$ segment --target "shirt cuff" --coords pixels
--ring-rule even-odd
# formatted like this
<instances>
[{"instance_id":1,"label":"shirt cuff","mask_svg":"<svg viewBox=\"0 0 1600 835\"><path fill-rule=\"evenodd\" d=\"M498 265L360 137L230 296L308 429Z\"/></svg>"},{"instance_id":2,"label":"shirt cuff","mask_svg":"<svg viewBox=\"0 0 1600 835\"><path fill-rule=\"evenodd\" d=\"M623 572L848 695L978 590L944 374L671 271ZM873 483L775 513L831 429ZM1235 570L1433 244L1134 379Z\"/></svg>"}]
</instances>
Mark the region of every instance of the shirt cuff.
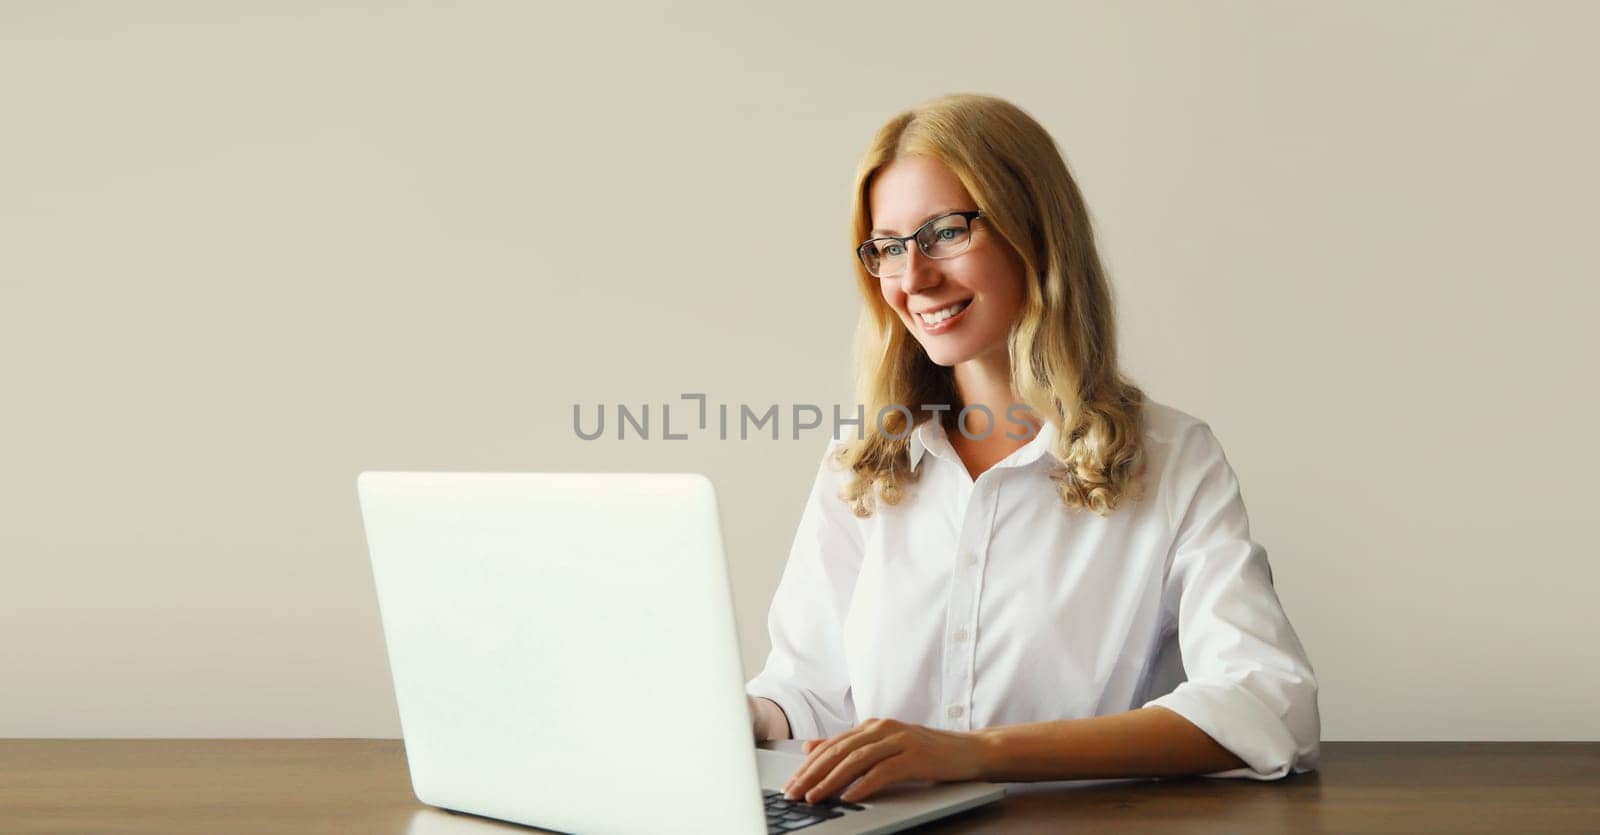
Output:
<instances>
[{"instance_id":1,"label":"shirt cuff","mask_svg":"<svg viewBox=\"0 0 1600 835\"><path fill-rule=\"evenodd\" d=\"M813 713L806 705L806 700L797 692L758 679L750 681L746 686L746 692L751 696L770 699L782 709L788 721L792 739L799 740L821 738L825 737Z\"/></svg>"},{"instance_id":2,"label":"shirt cuff","mask_svg":"<svg viewBox=\"0 0 1600 835\"><path fill-rule=\"evenodd\" d=\"M1190 680L1179 684L1172 692L1148 702L1144 706L1164 707L1182 716L1246 763L1248 767L1209 773L1205 777L1274 780L1295 773L1314 770L1318 756L1319 741L1313 739L1303 746L1298 743L1285 721L1248 690L1228 685Z\"/></svg>"}]
</instances>

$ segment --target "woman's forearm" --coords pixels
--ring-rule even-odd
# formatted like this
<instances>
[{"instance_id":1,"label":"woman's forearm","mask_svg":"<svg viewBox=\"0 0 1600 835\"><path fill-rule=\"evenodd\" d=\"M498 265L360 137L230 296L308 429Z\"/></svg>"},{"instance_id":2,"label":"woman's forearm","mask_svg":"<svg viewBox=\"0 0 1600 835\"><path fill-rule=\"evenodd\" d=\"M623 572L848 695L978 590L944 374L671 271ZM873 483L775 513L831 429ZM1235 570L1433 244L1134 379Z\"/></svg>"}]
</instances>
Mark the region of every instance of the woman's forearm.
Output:
<instances>
[{"instance_id":1,"label":"woman's forearm","mask_svg":"<svg viewBox=\"0 0 1600 835\"><path fill-rule=\"evenodd\" d=\"M754 697L757 714L756 727L756 735L761 740L786 740L793 736L786 716L779 705L769 699L762 697Z\"/></svg>"},{"instance_id":2,"label":"woman's forearm","mask_svg":"<svg viewBox=\"0 0 1600 835\"><path fill-rule=\"evenodd\" d=\"M987 728L973 732L986 746L984 772L980 779L993 782L1016 782L1127 777L1148 777L1205 774L1246 767L1245 763L1178 713L1154 706L1116 714L1085 719L1053 721Z\"/></svg>"}]
</instances>

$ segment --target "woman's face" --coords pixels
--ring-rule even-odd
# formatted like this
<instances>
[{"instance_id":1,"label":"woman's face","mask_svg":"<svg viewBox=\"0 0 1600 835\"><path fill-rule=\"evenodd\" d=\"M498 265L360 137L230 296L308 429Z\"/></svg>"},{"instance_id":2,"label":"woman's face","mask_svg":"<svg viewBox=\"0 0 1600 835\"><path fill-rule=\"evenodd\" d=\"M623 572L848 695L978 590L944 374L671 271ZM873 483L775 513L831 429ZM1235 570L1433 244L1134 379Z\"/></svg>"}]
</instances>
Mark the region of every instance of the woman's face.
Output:
<instances>
[{"instance_id":1,"label":"woman's face","mask_svg":"<svg viewBox=\"0 0 1600 835\"><path fill-rule=\"evenodd\" d=\"M905 269L896 276L877 279L885 302L893 309L936 364L948 367L979 358L1008 362L1006 335L1023 307L1025 266L1018 255L982 218L971 223L971 243L964 252L947 259L930 259L911 241L907 246ZM898 158L879 171L869 189L869 214L875 227L870 235L910 235L931 218L953 211L972 211L978 208L958 178L939 160L921 155ZM947 310L957 304L956 315L933 325L923 316Z\"/></svg>"}]
</instances>

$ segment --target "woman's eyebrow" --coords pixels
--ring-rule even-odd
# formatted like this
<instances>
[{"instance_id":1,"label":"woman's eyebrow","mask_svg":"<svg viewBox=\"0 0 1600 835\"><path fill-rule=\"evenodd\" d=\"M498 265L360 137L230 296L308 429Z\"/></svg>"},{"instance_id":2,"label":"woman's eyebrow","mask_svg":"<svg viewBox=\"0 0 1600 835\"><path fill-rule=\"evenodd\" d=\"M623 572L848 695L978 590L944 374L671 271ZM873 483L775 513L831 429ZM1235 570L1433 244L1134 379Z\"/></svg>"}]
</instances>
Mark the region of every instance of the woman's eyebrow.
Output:
<instances>
[{"instance_id":1,"label":"woman's eyebrow","mask_svg":"<svg viewBox=\"0 0 1600 835\"><path fill-rule=\"evenodd\" d=\"M917 229L930 220L941 215L950 213L958 210L957 209L946 208L934 212L921 219L917 224ZM894 231L874 228L868 236L889 235L897 234Z\"/></svg>"}]
</instances>

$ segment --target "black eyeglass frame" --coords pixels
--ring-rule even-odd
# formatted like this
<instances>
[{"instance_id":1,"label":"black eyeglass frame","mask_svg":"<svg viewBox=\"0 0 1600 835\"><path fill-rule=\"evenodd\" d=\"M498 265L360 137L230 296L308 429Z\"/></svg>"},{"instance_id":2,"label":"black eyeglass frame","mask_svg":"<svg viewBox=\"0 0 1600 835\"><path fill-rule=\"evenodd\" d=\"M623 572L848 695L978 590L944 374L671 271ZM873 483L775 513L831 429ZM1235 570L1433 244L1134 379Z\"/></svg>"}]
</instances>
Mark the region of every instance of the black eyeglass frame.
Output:
<instances>
[{"instance_id":1,"label":"black eyeglass frame","mask_svg":"<svg viewBox=\"0 0 1600 835\"><path fill-rule=\"evenodd\" d=\"M857 246L856 251L858 259L869 274L879 278L886 278L894 276L876 276L867 260L867 248L877 242L884 241L897 241L903 246L912 241L916 242L918 250L926 257L938 259L957 257L966 251L949 256L933 256L927 251L931 243L925 243L920 236L927 230L940 221L955 216L961 216L966 220L969 232L974 221L984 216L981 210L947 212L930 219L909 236L881 236L869 239Z\"/></svg>"}]
</instances>

